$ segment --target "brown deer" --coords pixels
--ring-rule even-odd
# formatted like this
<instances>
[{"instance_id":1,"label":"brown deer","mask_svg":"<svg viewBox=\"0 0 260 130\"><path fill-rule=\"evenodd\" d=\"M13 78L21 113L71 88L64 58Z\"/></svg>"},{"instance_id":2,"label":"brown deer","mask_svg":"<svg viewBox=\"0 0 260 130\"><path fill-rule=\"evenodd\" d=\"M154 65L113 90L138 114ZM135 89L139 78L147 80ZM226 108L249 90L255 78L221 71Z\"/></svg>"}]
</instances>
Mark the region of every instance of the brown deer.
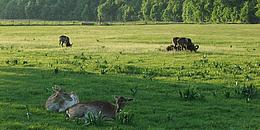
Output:
<instances>
[{"instance_id":1,"label":"brown deer","mask_svg":"<svg viewBox=\"0 0 260 130\"><path fill-rule=\"evenodd\" d=\"M104 101L95 101L83 103L79 103L69 108L66 112L69 118L87 118L88 114L91 114L96 117L97 117L100 113L104 120L111 120L115 118L117 114L118 113L123 109L127 102L133 100L132 98L127 98L120 96L115 96L116 104L112 104L108 102Z\"/></svg>"},{"instance_id":2,"label":"brown deer","mask_svg":"<svg viewBox=\"0 0 260 130\"><path fill-rule=\"evenodd\" d=\"M62 112L64 111L75 104L79 102L78 96L74 94L71 92L72 93L67 93L63 90L60 88L55 88L57 87L53 88L54 93L47 99L45 106L48 111L58 112Z\"/></svg>"}]
</instances>

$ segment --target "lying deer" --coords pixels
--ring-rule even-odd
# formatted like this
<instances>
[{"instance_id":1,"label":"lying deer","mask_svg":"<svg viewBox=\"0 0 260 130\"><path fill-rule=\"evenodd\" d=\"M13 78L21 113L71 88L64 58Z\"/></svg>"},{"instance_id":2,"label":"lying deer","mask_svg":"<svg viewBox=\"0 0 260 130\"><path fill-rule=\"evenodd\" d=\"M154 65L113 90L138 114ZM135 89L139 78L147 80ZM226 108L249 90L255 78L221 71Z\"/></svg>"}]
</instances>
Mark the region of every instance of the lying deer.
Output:
<instances>
[{"instance_id":1,"label":"lying deer","mask_svg":"<svg viewBox=\"0 0 260 130\"><path fill-rule=\"evenodd\" d=\"M67 114L69 118L80 118L85 117L86 119L89 113L90 113L94 116L97 117L100 113L104 120L110 120L115 118L118 112L119 113L121 111L128 101L134 100L131 98L127 98L120 96L115 96L116 103L115 105L108 102L102 101L95 101L84 103L79 103L73 106L66 111Z\"/></svg>"},{"instance_id":2,"label":"lying deer","mask_svg":"<svg viewBox=\"0 0 260 130\"><path fill-rule=\"evenodd\" d=\"M58 112L62 112L69 108L70 107L78 103L79 101L78 96L76 95L71 92L72 93L67 93L60 88L53 88L54 93L47 99L46 104L46 106L45 104L47 110L50 111Z\"/></svg>"}]
</instances>

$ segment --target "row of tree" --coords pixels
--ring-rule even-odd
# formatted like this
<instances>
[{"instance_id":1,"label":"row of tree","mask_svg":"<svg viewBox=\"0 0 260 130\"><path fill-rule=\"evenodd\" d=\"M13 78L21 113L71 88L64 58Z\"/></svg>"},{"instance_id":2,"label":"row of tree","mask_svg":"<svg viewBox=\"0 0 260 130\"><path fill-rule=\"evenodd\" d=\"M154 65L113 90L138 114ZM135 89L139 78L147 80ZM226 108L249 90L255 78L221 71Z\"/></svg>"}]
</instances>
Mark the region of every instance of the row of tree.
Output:
<instances>
[{"instance_id":1,"label":"row of tree","mask_svg":"<svg viewBox=\"0 0 260 130\"><path fill-rule=\"evenodd\" d=\"M260 23L260 0L0 0L0 19L30 19L53 20L73 20L96 21L137 21L141 20L150 21L169 21L174 22L197 23L205 23L203 22L212 23Z\"/></svg>"}]
</instances>

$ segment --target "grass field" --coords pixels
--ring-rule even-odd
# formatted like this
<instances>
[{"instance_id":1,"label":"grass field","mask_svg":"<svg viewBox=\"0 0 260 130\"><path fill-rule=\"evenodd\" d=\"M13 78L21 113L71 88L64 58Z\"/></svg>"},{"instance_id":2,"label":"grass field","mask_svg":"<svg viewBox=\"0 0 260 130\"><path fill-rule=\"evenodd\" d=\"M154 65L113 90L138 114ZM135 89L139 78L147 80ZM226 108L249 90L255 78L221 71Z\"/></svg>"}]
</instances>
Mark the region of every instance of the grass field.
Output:
<instances>
[{"instance_id":1,"label":"grass field","mask_svg":"<svg viewBox=\"0 0 260 130\"><path fill-rule=\"evenodd\" d=\"M260 25L193 25L138 25L116 26L47 26L43 27L35 26L0 26L0 129L105 129L228 129L260 129L260 94L254 93L260 86ZM135 98L133 102L129 103L124 110L134 116L128 122L123 123L118 120L111 122L106 122L96 125L87 126L80 122L65 119L64 114L47 112L44 106L47 99L52 93L51 89L54 85L60 85L68 91L73 91L78 94L80 101L98 100L113 101L113 95L122 95ZM187 52L166 52L165 48L170 44L173 36L191 37L193 42L200 45L199 51L195 53ZM61 48L58 44L58 37L63 34L69 35L73 43L73 48ZM132 93L130 89L138 90L136 94ZM31 115L27 116L26 105Z\"/></svg>"}]
</instances>

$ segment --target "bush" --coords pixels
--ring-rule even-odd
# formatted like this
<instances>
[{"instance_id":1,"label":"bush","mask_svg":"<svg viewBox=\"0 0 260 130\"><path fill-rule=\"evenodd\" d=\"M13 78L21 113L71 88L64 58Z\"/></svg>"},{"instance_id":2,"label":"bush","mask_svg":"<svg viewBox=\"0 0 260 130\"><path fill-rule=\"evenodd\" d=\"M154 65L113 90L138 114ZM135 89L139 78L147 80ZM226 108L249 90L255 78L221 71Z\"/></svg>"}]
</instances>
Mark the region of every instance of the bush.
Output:
<instances>
[{"instance_id":1,"label":"bush","mask_svg":"<svg viewBox=\"0 0 260 130\"><path fill-rule=\"evenodd\" d=\"M127 112L122 112L118 114L117 117L117 121L119 121L119 123L124 124L132 124L133 122L133 120L134 114Z\"/></svg>"},{"instance_id":2,"label":"bush","mask_svg":"<svg viewBox=\"0 0 260 130\"><path fill-rule=\"evenodd\" d=\"M84 119L85 121L85 125L89 126L90 125L100 126L101 125L104 123L104 117L101 112L101 111L96 115L92 114L94 113L89 113L85 115Z\"/></svg>"}]
</instances>

